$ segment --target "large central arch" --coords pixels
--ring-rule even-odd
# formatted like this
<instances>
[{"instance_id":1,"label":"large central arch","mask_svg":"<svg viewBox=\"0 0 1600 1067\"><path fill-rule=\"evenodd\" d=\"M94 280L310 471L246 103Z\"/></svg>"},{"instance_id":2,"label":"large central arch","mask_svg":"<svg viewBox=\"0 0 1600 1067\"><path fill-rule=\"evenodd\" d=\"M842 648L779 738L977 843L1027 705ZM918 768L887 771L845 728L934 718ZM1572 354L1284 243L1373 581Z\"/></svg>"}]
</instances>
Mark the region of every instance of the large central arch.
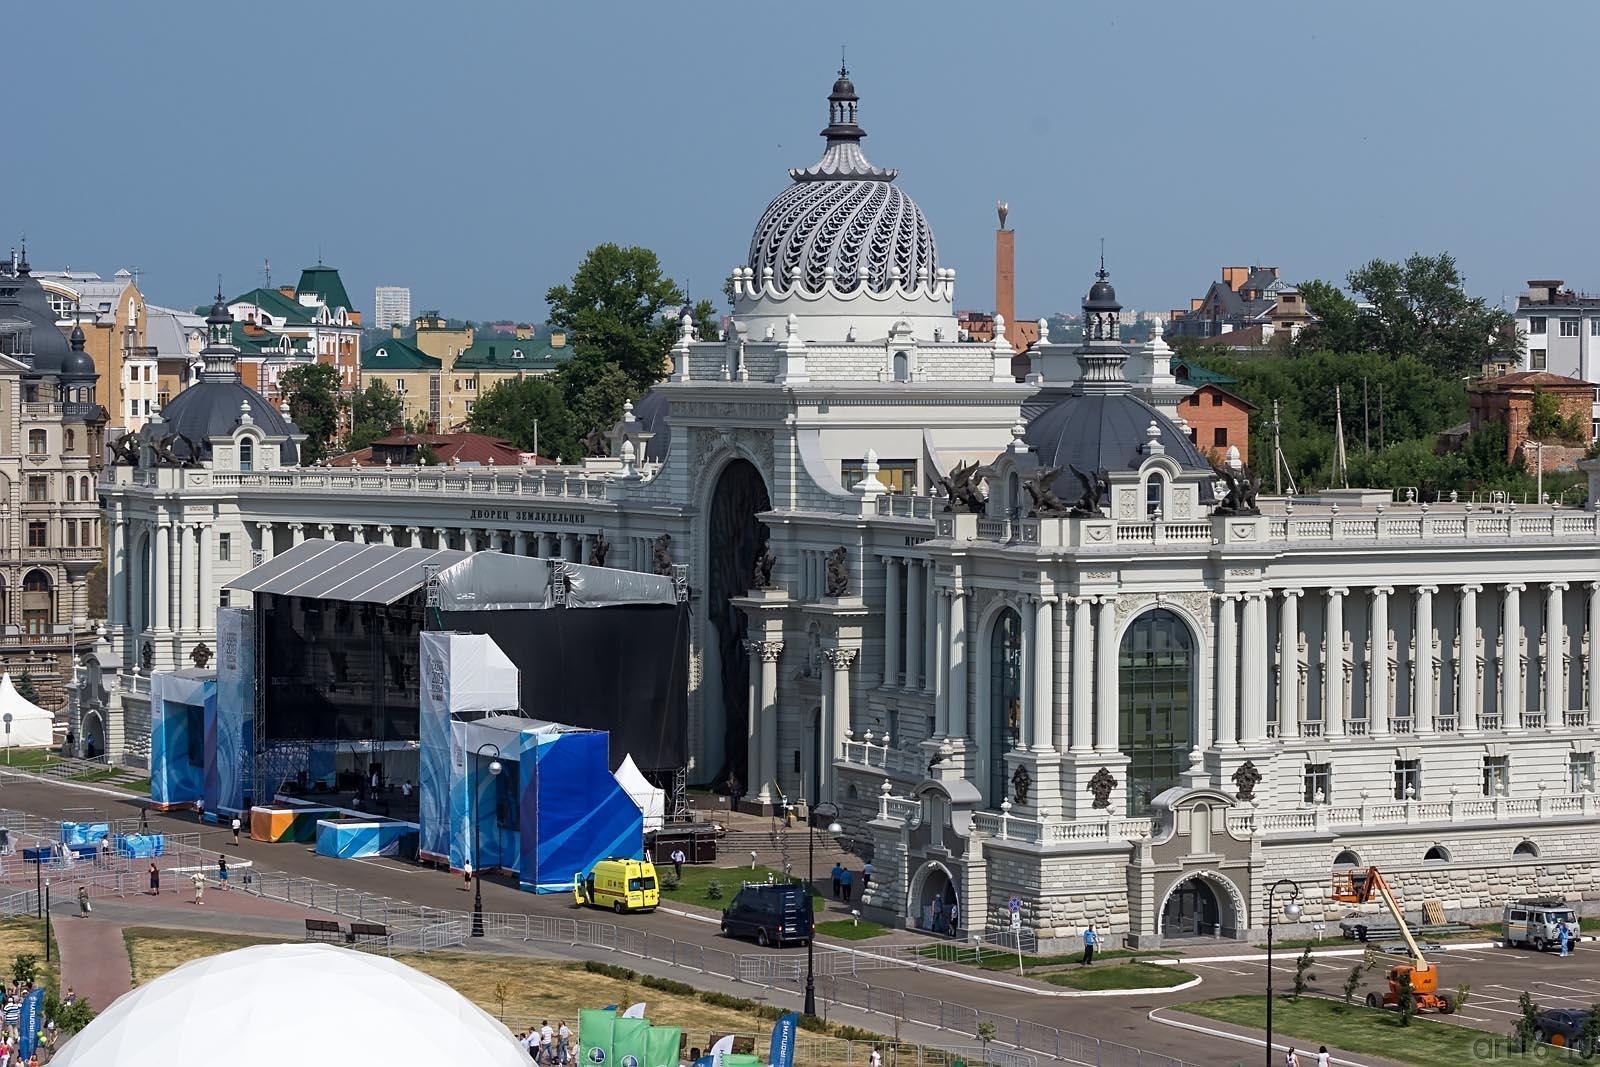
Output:
<instances>
[{"instance_id":1,"label":"large central arch","mask_svg":"<svg viewBox=\"0 0 1600 1067\"><path fill-rule=\"evenodd\" d=\"M1248 926L1248 911L1244 897L1239 888L1228 876L1213 870L1195 871L1173 883L1164 895L1157 912L1161 938L1205 937L1240 938Z\"/></svg>"},{"instance_id":2,"label":"large central arch","mask_svg":"<svg viewBox=\"0 0 1600 1067\"><path fill-rule=\"evenodd\" d=\"M716 707L704 707L706 736L721 754L712 781L725 783L732 774L742 780L747 764L749 666L745 647L747 615L730 602L733 597L744 595L750 587L760 530L756 515L771 509L769 493L759 470L747 460L735 457L718 472L707 512L707 618L710 624L707 642L715 645L721 698Z\"/></svg>"},{"instance_id":3,"label":"large central arch","mask_svg":"<svg viewBox=\"0 0 1600 1067\"><path fill-rule=\"evenodd\" d=\"M1197 731L1198 677L1195 643L1190 627L1179 615L1165 608L1154 608L1135 617L1122 636L1119 651L1119 739L1121 752L1130 758L1127 773L1127 810L1130 817L1147 815L1154 798L1179 782L1181 773L1187 767Z\"/></svg>"}]
</instances>

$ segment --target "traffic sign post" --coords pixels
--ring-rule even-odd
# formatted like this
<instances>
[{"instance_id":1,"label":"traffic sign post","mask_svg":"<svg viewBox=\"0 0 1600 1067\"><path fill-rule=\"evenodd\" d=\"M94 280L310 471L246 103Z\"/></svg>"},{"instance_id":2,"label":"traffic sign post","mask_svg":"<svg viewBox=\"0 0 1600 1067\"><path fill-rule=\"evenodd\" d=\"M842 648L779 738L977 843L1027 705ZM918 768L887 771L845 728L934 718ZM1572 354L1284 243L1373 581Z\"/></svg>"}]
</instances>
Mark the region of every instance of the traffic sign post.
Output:
<instances>
[{"instance_id":1,"label":"traffic sign post","mask_svg":"<svg viewBox=\"0 0 1600 1067\"><path fill-rule=\"evenodd\" d=\"M1021 901L1019 897L1013 896L1008 900L1011 922L1011 930L1017 952L1019 976L1024 976L1023 959L1021 944Z\"/></svg>"},{"instance_id":2,"label":"traffic sign post","mask_svg":"<svg viewBox=\"0 0 1600 1067\"><path fill-rule=\"evenodd\" d=\"M3 714L3 720L6 739L6 747L7 765L11 765L11 750L12 746L10 737L13 719L13 715L10 711Z\"/></svg>"}]
</instances>

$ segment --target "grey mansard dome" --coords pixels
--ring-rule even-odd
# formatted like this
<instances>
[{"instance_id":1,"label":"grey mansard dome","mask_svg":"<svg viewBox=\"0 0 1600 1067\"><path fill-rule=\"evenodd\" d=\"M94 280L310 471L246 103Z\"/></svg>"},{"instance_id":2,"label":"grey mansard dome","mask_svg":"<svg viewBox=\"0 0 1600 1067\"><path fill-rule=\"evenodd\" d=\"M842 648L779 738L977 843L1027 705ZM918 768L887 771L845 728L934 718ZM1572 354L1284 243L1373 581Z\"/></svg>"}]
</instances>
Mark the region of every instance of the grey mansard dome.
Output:
<instances>
[{"instance_id":1,"label":"grey mansard dome","mask_svg":"<svg viewBox=\"0 0 1600 1067\"><path fill-rule=\"evenodd\" d=\"M830 96L830 125L822 132L827 146L821 159L810 168L790 170L793 184L770 203L758 222L750 246L748 264L758 285L769 267L777 289L791 289L794 272L799 270L799 286L808 291L822 290L831 267L836 287L847 292L864 286L870 291L885 292L896 280L891 272L898 270L899 284L913 285L923 270L932 278L937 268L937 252L933 232L916 201L893 184L897 171L872 166L859 145L865 134L856 121L858 100L843 68Z\"/></svg>"}]
</instances>

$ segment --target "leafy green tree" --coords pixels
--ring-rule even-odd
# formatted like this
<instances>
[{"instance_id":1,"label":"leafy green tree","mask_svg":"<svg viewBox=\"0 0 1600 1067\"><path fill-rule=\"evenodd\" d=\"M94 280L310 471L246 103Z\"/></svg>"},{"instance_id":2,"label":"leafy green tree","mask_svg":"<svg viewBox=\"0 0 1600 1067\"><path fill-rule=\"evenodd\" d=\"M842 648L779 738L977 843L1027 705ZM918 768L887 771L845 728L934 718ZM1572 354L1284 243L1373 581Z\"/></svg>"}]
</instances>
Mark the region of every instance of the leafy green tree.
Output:
<instances>
[{"instance_id":1,"label":"leafy green tree","mask_svg":"<svg viewBox=\"0 0 1600 1067\"><path fill-rule=\"evenodd\" d=\"M684 292L662 271L657 255L647 248L604 243L591 249L568 284L552 286L546 294L550 324L569 330L575 355L615 363L628 376L638 396L662 377L676 328L669 314L684 302Z\"/></svg>"},{"instance_id":2,"label":"leafy green tree","mask_svg":"<svg viewBox=\"0 0 1600 1067\"><path fill-rule=\"evenodd\" d=\"M1343 1000L1346 1005L1351 1003L1360 985L1364 969L1361 964L1356 964L1347 975L1342 991Z\"/></svg>"},{"instance_id":3,"label":"leafy green tree","mask_svg":"<svg viewBox=\"0 0 1600 1067\"><path fill-rule=\"evenodd\" d=\"M15 679L14 684L17 693L25 699L35 704L39 702L40 696L35 682L30 672L24 671Z\"/></svg>"},{"instance_id":4,"label":"leafy green tree","mask_svg":"<svg viewBox=\"0 0 1600 1067\"><path fill-rule=\"evenodd\" d=\"M1509 313L1489 305L1483 298L1468 296L1454 258L1448 253L1430 256L1418 253L1401 263L1375 259L1347 275L1347 285L1372 307L1358 316L1361 349L1393 355L1412 355L1442 374L1458 376L1475 371L1489 354L1515 355L1519 346Z\"/></svg>"},{"instance_id":5,"label":"leafy green tree","mask_svg":"<svg viewBox=\"0 0 1600 1067\"><path fill-rule=\"evenodd\" d=\"M1540 1006L1526 990L1520 994L1518 1004L1519 1014L1511 1032L1511 1050L1517 1052L1531 1052L1536 1046L1540 1015L1542 1010Z\"/></svg>"},{"instance_id":6,"label":"leafy green tree","mask_svg":"<svg viewBox=\"0 0 1600 1067\"><path fill-rule=\"evenodd\" d=\"M469 427L477 432L504 438L524 451L532 451L536 443L540 454L550 458L575 459L578 449L571 425L572 421L560 388L549 379L536 377L505 378L478 399L468 420Z\"/></svg>"},{"instance_id":7,"label":"leafy green tree","mask_svg":"<svg viewBox=\"0 0 1600 1067\"><path fill-rule=\"evenodd\" d=\"M1592 1003L1584 1018L1580 1031L1577 1044L1580 1054L1586 1061L1592 1059L1600 1050L1600 1003Z\"/></svg>"},{"instance_id":8,"label":"leafy green tree","mask_svg":"<svg viewBox=\"0 0 1600 1067\"><path fill-rule=\"evenodd\" d=\"M351 431L345 445L347 452L368 447L372 442L388 435L390 430L404 423L404 405L400 396L381 379L374 379L367 387L356 394L351 405Z\"/></svg>"},{"instance_id":9,"label":"leafy green tree","mask_svg":"<svg viewBox=\"0 0 1600 1067\"><path fill-rule=\"evenodd\" d=\"M339 393L340 379L338 370L330 365L316 363L298 364L283 373L279 381L280 390L288 402L291 419L306 437L301 447L301 460L305 463L313 463L327 456L338 429L345 402Z\"/></svg>"},{"instance_id":10,"label":"leafy green tree","mask_svg":"<svg viewBox=\"0 0 1600 1067\"><path fill-rule=\"evenodd\" d=\"M616 363L588 356L578 356L561 365L555 376L570 415L571 430L574 437L580 438L594 430L608 430L621 418L625 401L637 398L635 383Z\"/></svg>"},{"instance_id":11,"label":"leafy green tree","mask_svg":"<svg viewBox=\"0 0 1600 1067\"><path fill-rule=\"evenodd\" d=\"M1319 319L1313 328L1301 332L1301 338L1297 345L1310 349L1328 349L1344 352L1358 351L1363 347L1360 331L1360 311L1355 301L1348 297L1337 284L1317 279L1300 282L1298 286L1306 308Z\"/></svg>"},{"instance_id":12,"label":"leafy green tree","mask_svg":"<svg viewBox=\"0 0 1600 1067\"><path fill-rule=\"evenodd\" d=\"M1583 421L1578 415L1563 416L1558 397L1543 389L1536 388L1532 398L1528 429L1529 436L1537 440L1557 440L1577 443L1584 440Z\"/></svg>"},{"instance_id":13,"label":"leafy green tree","mask_svg":"<svg viewBox=\"0 0 1600 1067\"><path fill-rule=\"evenodd\" d=\"M703 340L718 340L721 336L720 316L711 300L701 299L693 304L693 318L698 339Z\"/></svg>"},{"instance_id":14,"label":"leafy green tree","mask_svg":"<svg viewBox=\"0 0 1600 1067\"><path fill-rule=\"evenodd\" d=\"M1400 1017L1401 1027L1408 1027L1417 1011L1416 997L1414 992L1412 972L1409 968L1403 968L1399 972L1396 982L1397 1005Z\"/></svg>"},{"instance_id":15,"label":"leafy green tree","mask_svg":"<svg viewBox=\"0 0 1600 1067\"><path fill-rule=\"evenodd\" d=\"M1293 979L1293 998L1297 999L1305 993L1312 975L1311 969L1314 963L1311 946L1307 944L1297 959Z\"/></svg>"},{"instance_id":16,"label":"leafy green tree","mask_svg":"<svg viewBox=\"0 0 1600 1067\"><path fill-rule=\"evenodd\" d=\"M38 959L36 955L24 953L14 957L12 964L12 977L14 982L26 986L31 986L36 978L38 970Z\"/></svg>"}]
</instances>

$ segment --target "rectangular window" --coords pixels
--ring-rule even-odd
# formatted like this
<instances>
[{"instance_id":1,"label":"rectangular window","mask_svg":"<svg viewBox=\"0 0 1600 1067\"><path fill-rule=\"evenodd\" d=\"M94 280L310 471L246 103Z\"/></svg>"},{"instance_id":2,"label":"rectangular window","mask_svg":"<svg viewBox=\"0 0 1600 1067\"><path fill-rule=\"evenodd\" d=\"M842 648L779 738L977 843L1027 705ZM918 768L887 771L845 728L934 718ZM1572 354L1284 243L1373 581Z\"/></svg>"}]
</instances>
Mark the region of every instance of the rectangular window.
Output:
<instances>
[{"instance_id":1,"label":"rectangular window","mask_svg":"<svg viewBox=\"0 0 1600 1067\"><path fill-rule=\"evenodd\" d=\"M1590 336L1600 336L1600 317L1593 317L1588 320L1590 324Z\"/></svg>"},{"instance_id":2,"label":"rectangular window","mask_svg":"<svg viewBox=\"0 0 1600 1067\"><path fill-rule=\"evenodd\" d=\"M219 603L221 607L230 607L230 590L223 588L219 593Z\"/></svg>"},{"instance_id":3,"label":"rectangular window","mask_svg":"<svg viewBox=\"0 0 1600 1067\"><path fill-rule=\"evenodd\" d=\"M1569 791L1573 793L1587 792L1594 779L1595 758L1593 753L1574 753L1569 753Z\"/></svg>"},{"instance_id":4,"label":"rectangular window","mask_svg":"<svg viewBox=\"0 0 1600 1067\"><path fill-rule=\"evenodd\" d=\"M1545 335L1547 331L1545 316L1530 316L1528 320L1528 332L1530 336L1536 336Z\"/></svg>"},{"instance_id":5,"label":"rectangular window","mask_svg":"<svg viewBox=\"0 0 1600 1067\"><path fill-rule=\"evenodd\" d=\"M1326 763L1308 764L1304 768L1304 801L1309 804L1322 804L1331 802L1331 765Z\"/></svg>"},{"instance_id":6,"label":"rectangular window","mask_svg":"<svg viewBox=\"0 0 1600 1067\"><path fill-rule=\"evenodd\" d=\"M1218 407L1223 406L1224 399L1221 393L1213 393L1211 396L1212 407Z\"/></svg>"},{"instance_id":7,"label":"rectangular window","mask_svg":"<svg viewBox=\"0 0 1600 1067\"><path fill-rule=\"evenodd\" d=\"M23 616L24 631L28 634L34 636L44 635L49 625L49 610L41 608L24 609Z\"/></svg>"},{"instance_id":8,"label":"rectangular window","mask_svg":"<svg viewBox=\"0 0 1600 1067\"><path fill-rule=\"evenodd\" d=\"M880 462L877 478L890 492L899 493L909 492L915 480L916 462L909 460L885 460ZM853 490L865 477L861 461L852 461L841 462L841 480L847 490Z\"/></svg>"},{"instance_id":9,"label":"rectangular window","mask_svg":"<svg viewBox=\"0 0 1600 1067\"><path fill-rule=\"evenodd\" d=\"M1485 756L1483 760L1482 779L1482 796L1489 797L1505 795L1508 790L1509 774L1509 756Z\"/></svg>"},{"instance_id":10,"label":"rectangular window","mask_svg":"<svg viewBox=\"0 0 1600 1067\"><path fill-rule=\"evenodd\" d=\"M401 394L406 393L406 380L402 377L397 377L395 380L395 392Z\"/></svg>"},{"instance_id":11,"label":"rectangular window","mask_svg":"<svg viewBox=\"0 0 1600 1067\"><path fill-rule=\"evenodd\" d=\"M225 532L218 535L218 542L217 557L219 561L227 561L231 560L231 534Z\"/></svg>"},{"instance_id":12,"label":"rectangular window","mask_svg":"<svg viewBox=\"0 0 1600 1067\"><path fill-rule=\"evenodd\" d=\"M1547 363L1547 349L1529 349L1529 364L1531 370L1542 370L1546 369Z\"/></svg>"},{"instance_id":13,"label":"rectangular window","mask_svg":"<svg viewBox=\"0 0 1600 1067\"><path fill-rule=\"evenodd\" d=\"M27 543L29 548L41 548L48 547L47 522L29 522L27 528Z\"/></svg>"},{"instance_id":14,"label":"rectangular window","mask_svg":"<svg viewBox=\"0 0 1600 1067\"><path fill-rule=\"evenodd\" d=\"M64 525L66 526L67 542L67 547L77 547L78 543L78 528L76 523L69 521Z\"/></svg>"},{"instance_id":15,"label":"rectangular window","mask_svg":"<svg viewBox=\"0 0 1600 1067\"><path fill-rule=\"evenodd\" d=\"M1565 317L1559 320L1561 337L1578 337L1580 329L1580 320L1577 318L1567 318Z\"/></svg>"},{"instance_id":16,"label":"rectangular window","mask_svg":"<svg viewBox=\"0 0 1600 1067\"><path fill-rule=\"evenodd\" d=\"M1201 401L1200 394L1197 392L1191 395L1189 402L1191 406L1196 407L1201 406Z\"/></svg>"},{"instance_id":17,"label":"rectangular window","mask_svg":"<svg viewBox=\"0 0 1600 1067\"><path fill-rule=\"evenodd\" d=\"M1226 427L1215 427L1213 433L1213 446L1220 448L1227 447L1228 443L1228 431Z\"/></svg>"},{"instance_id":18,"label":"rectangular window","mask_svg":"<svg viewBox=\"0 0 1600 1067\"><path fill-rule=\"evenodd\" d=\"M470 415L474 412L475 406L475 401L469 400L465 402L465 410L468 415Z\"/></svg>"},{"instance_id":19,"label":"rectangular window","mask_svg":"<svg viewBox=\"0 0 1600 1067\"><path fill-rule=\"evenodd\" d=\"M1394 798L1397 800L1422 799L1420 760L1411 760L1401 759L1394 762Z\"/></svg>"},{"instance_id":20,"label":"rectangular window","mask_svg":"<svg viewBox=\"0 0 1600 1067\"><path fill-rule=\"evenodd\" d=\"M163 390L158 393L158 406L163 409L168 405L170 398L170 392Z\"/></svg>"},{"instance_id":21,"label":"rectangular window","mask_svg":"<svg viewBox=\"0 0 1600 1067\"><path fill-rule=\"evenodd\" d=\"M1198 443L1198 428L1191 426L1188 431L1190 439L1192 443Z\"/></svg>"},{"instance_id":22,"label":"rectangular window","mask_svg":"<svg viewBox=\"0 0 1600 1067\"><path fill-rule=\"evenodd\" d=\"M33 502L48 502L48 480L46 476L30 475L28 479L28 501Z\"/></svg>"},{"instance_id":23,"label":"rectangular window","mask_svg":"<svg viewBox=\"0 0 1600 1067\"><path fill-rule=\"evenodd\" d=\"M92 520L80 520L81 531L80 538L80 542L83 546L88 547L92 546Z\"/></svg>"}]
</instances>

